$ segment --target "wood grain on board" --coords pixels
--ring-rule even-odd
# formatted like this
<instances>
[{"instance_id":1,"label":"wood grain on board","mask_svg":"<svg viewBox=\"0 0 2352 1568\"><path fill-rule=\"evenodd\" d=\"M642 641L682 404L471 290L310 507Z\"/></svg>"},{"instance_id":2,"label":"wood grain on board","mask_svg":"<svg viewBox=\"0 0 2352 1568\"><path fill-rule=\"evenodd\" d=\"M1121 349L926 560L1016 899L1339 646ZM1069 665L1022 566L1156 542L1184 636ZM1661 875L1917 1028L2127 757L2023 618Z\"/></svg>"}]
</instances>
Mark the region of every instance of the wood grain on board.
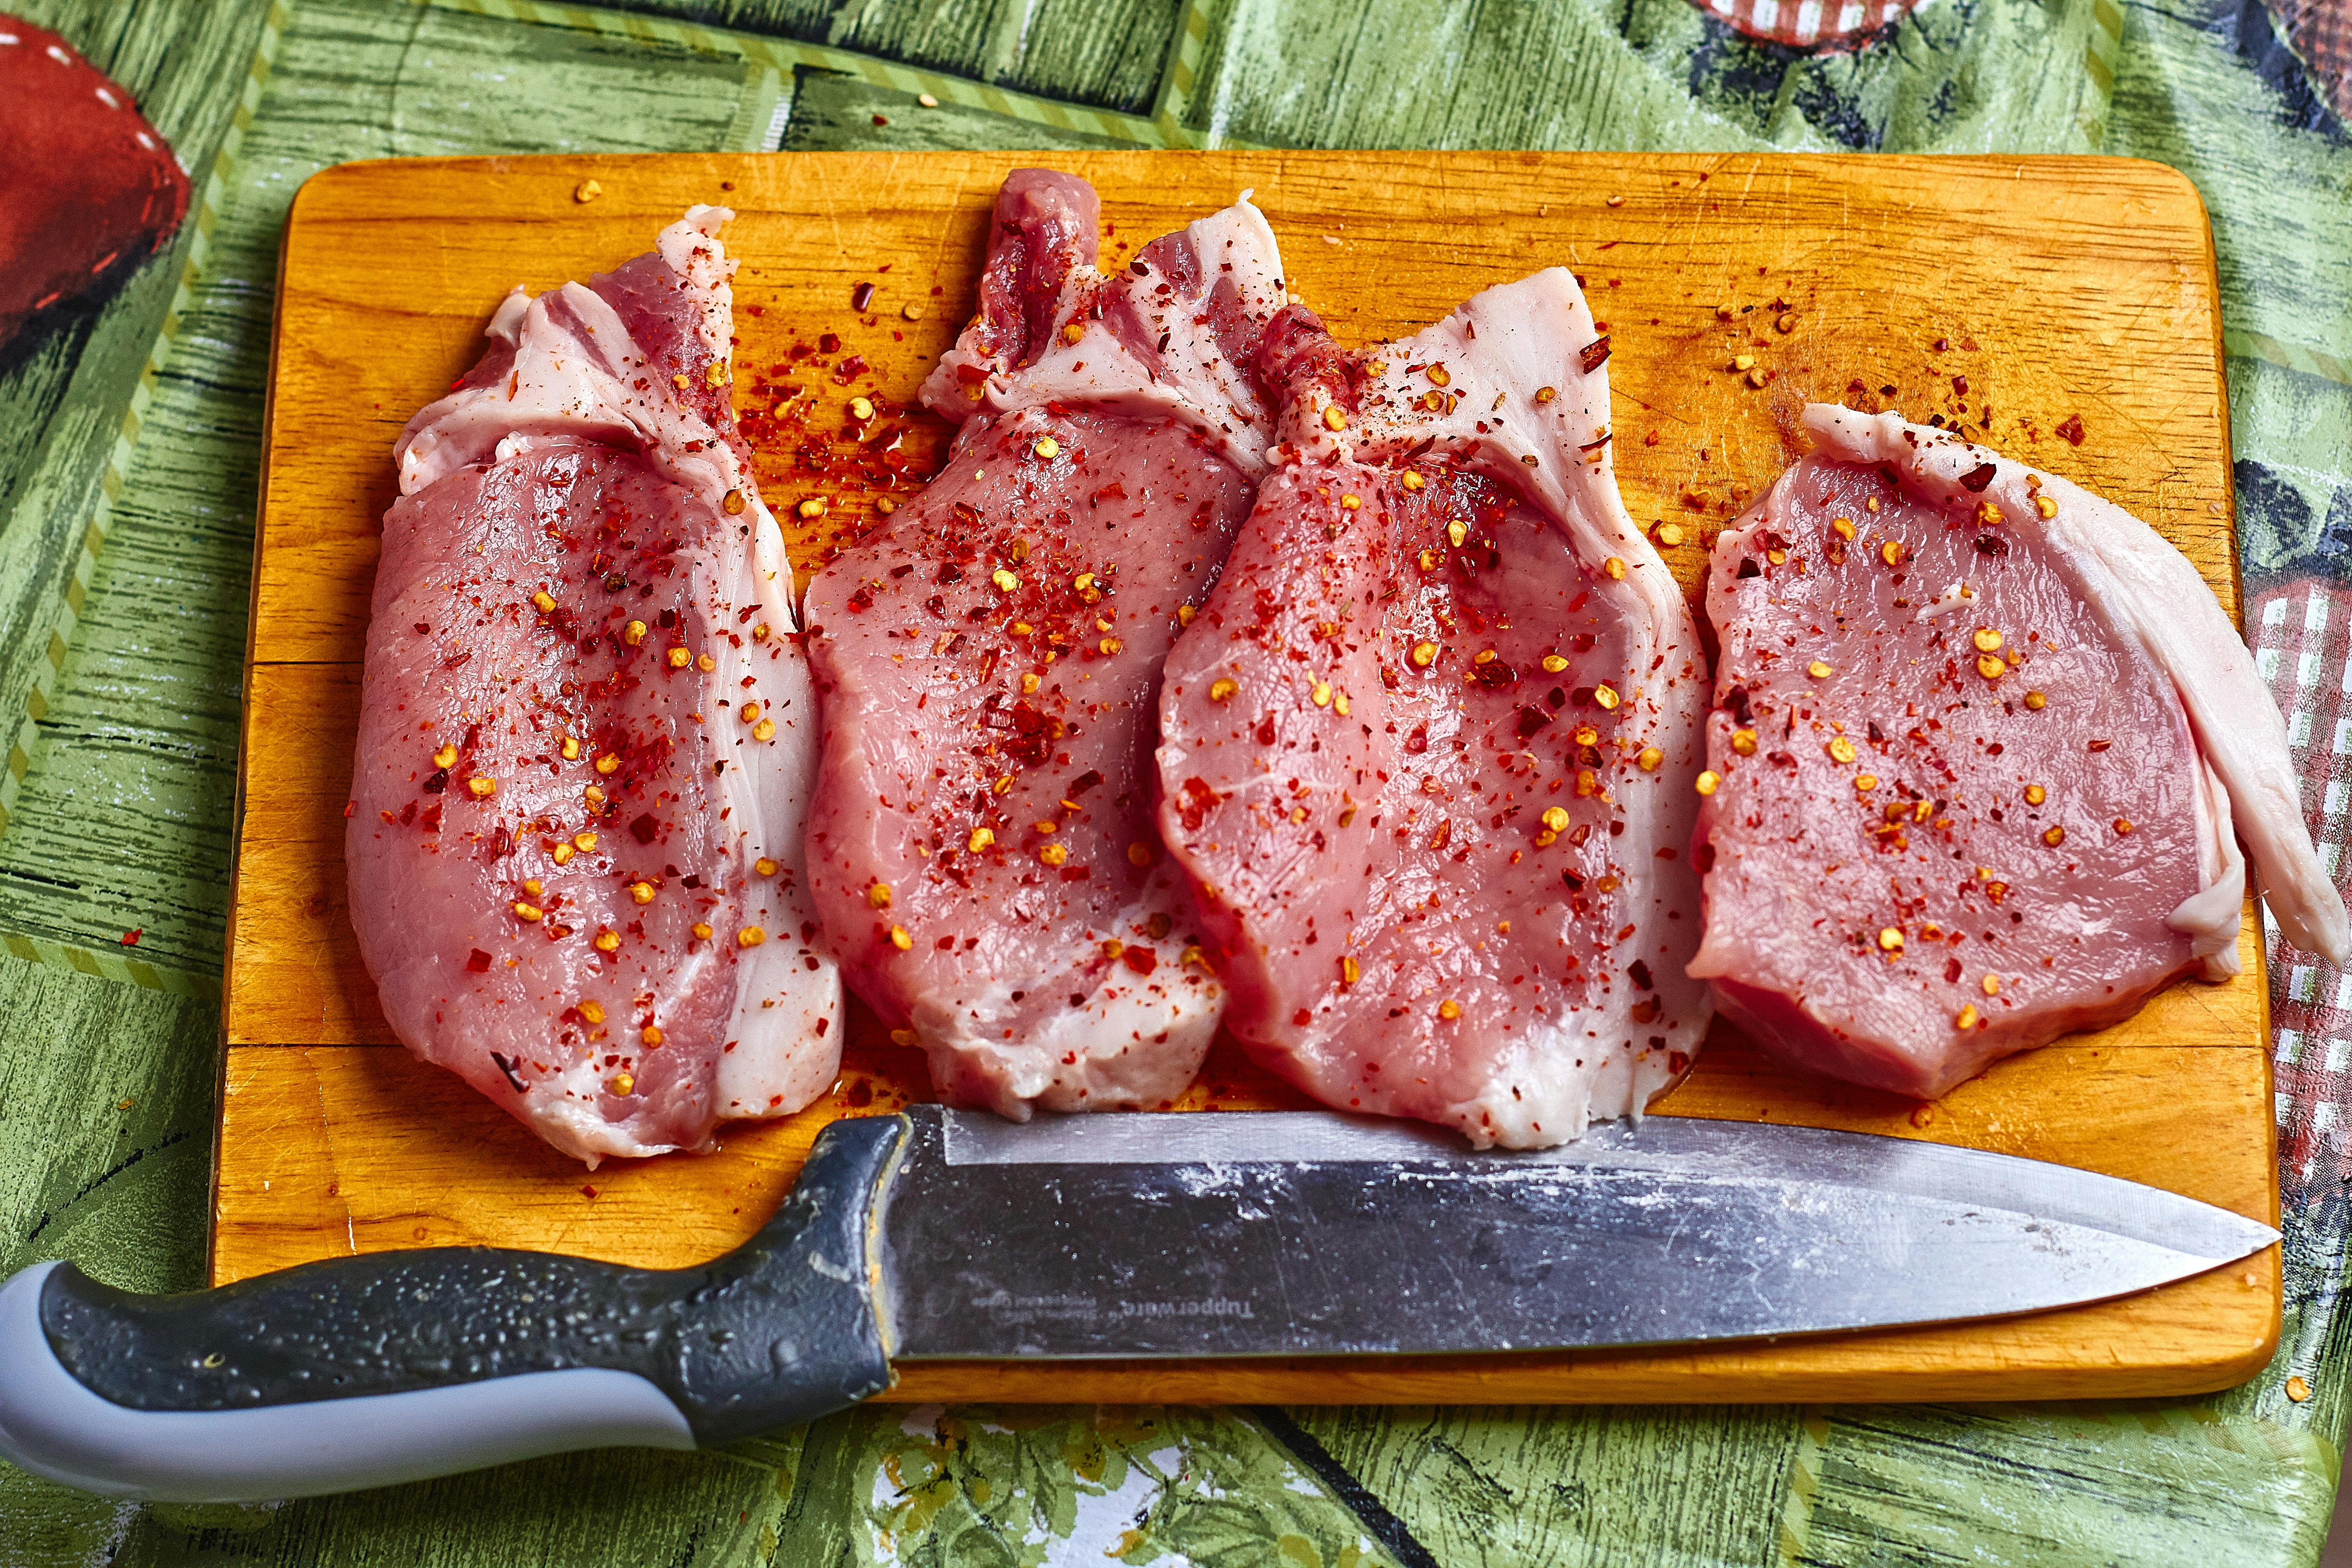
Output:
<instances>
[{"instance_id":1,"label":"wood grain on board","mask_svg":"<svg viewBox=\"0 0 2352 1568\"><path fill-rule=\"evenodd\" d=\"M395 494L389 449L403 423L473 361L488 310L514 282L537 289L626 260L693 201L734 206L739 407L788 409L760 453L759 478L776 510L823 494L829 515L793 547L803 574L869 514L873 495L833 479L851 395L901 405L968 313L994 188L1018 154L931 153L475 160L350 165L314 178L297 198L284 254L254 596L212 1272L220 1282L351 1250L481 1242L672 1267L715 1255L757 1228L825 1121L929 1098L919 1056L890 1047L859 1009L842 1083L801 1116L728 1133L723 1152L582 1171L453 1079L393 1047L350 931L341 843L379 517ZM1103 197L1106 266L1250 186L1282 241L1290 286L1350 342L1408 333L1483 288L1555 262L1575 268L1609 332L1618 482L1686 589L1696 584L1707 540L1780 471L1802 403L1841 399L1933 416L2135 510L2188 552L2233 616L2238 603L2212 252L2198 196L2170 170L2120 160L1274 153L1072 154L1053 161L1092 180ZM2081 1397L2202 1391L2243 1379L2269 1356L2278 1328L2276 1254L2124 1301L2000 1322L1763 1344L1499 1358L908 1366L893 1396L909 1399L1433 1402ZM2174 987L2126 1024L2005 1063L1933 1106L1782 1072L1722 1025L1664 1113L1803 1122L1964 1143L2092 1168L2275 1218L2265 986L2251 920L2237 981ZM1224 1046L1184 1106L1257 1110L1302 1102ZM936 423L904 416L912 450L937 445ZM829 370L855 353L871 371L848 385ZM1730 367L1743 354L1768 374L1762 388ZM859 282L877 285L865 317L849 306Z\"/></svg>"}]
</instances>

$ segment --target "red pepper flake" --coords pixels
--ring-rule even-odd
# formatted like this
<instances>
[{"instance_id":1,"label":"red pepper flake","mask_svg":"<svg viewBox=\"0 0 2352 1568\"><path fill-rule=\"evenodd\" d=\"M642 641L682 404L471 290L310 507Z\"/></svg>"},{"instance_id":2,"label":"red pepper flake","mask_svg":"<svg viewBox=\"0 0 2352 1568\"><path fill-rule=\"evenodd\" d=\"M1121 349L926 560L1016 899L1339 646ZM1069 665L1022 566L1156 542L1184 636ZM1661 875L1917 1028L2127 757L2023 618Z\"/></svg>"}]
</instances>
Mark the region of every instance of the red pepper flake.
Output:
<instances>
[{"instance_id":1,"label":"red pepper flake","mask_svg":"<svg viewBox=\"0 0 2352 1568\"><path fill-rule=\"evenodd\" d=\"M466 965L467 972L475 973L484 973L489 970L491 963L491 955L482 949L475 948L470 951Z\"/></svg>"},{"instance_id":2,"label":"red pepper flake","mask_svg":"<svg viewBox=\"0 0 2352 1568\"><path fill-rule=\"evenodd\" d=\"M1580 362L1584 374L1590 374L1597 371L1610 357L1611 351L1609 335L1603 333L1580 351Z\"/></svg>"},{"instance_id":3,"label":"red pepper flake","mask_svg":"<svg viewBox=\"0 0 2352 1568\"><path fill-rule=\"evenodd\" d=\"M1129 969L1139 976L1148 976L1153 973L1157 961L1154 950L1147 946L1129 944L1123 949L1121 960Z\"/></svg>"},{"instance_id":4,"label":"red pepper flake","mask_svg":"<svg viewBox=\"0 0 2352 1568\"><path fill-rule=\"evenodd\" d=\"M2085 431L2079 414L2071 414L2056 428L2056 433L2074 446L2080 447L2085 439Z\"/></svg>"},{"instance_id":5,"label":"red pepper flake","mask_svg":"<svg viewBox=\"0 0 2352 1568\"><path fill-rule=\"evenodd\" d=\"M345 819L351 819L355 814L356 803L354 799L347 802L342 814Z\"/></svg>"},{"instance_id":6,"label":"red pepper flake","mask_svg":"<svg viewBox=\"0 0 2352 1568\"><path fill-rule=\"evenodd\" d=\"M852 307L855 311L864 313L868 310L876 291L876 285L870 281L859 281L853 289L851 299Z\"/></svg>"},{"instance_id":7,"label":"red pepper flake","mask_svg":"<svg viewBox=\"0 0 2352 1568\"><path fill-rule=\"evenodd\" d=\"M583 1184L580 1189L586 1198L593 1199L598 1196L598 1190L592 1184Z\"/></svg>"},{"instance_id":8,"label":"red pepper flake","mask_svg":"<svg viewBox=\"0 0 2352 1568\"><path fill-rule=\"evenodd\" d=\"M143 933L143 928L133 928L123 934L120 940L121 945L125 947L132 947L138 944Z\"/></svg>"}]
</instances>

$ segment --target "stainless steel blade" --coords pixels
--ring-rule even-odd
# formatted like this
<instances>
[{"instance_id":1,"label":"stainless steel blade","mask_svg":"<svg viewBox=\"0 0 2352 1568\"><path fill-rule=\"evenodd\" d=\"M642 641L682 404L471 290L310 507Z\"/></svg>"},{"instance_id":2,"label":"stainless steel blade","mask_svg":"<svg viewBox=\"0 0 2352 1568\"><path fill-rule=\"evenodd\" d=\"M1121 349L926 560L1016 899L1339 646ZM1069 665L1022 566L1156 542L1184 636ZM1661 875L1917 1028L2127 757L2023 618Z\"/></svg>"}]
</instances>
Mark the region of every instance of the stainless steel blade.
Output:
<instances>
[{"instance_id":1,"label":"stainless steel blade","mask_svg":"<svg viewBox=\"0 0 2352 1568\"><path fill-rule=\"evenodd\" d=\"M896 1354L904 1358L1159 1357L1506 1351L1769 1336L2007 1315L2125 1295L2243 1258L2278 1239L2271 1227L2161 1190L2051 1163L1926 1142L1796 1127L1662 1118L1596 1128L1578 1143L1542 1152L1471 1152L1438 1131L1327 1113L1208 1113L1053 1118L1017 1126L985 1116L920 1106L884 1221Z\"/></svg>"}]
</instances>

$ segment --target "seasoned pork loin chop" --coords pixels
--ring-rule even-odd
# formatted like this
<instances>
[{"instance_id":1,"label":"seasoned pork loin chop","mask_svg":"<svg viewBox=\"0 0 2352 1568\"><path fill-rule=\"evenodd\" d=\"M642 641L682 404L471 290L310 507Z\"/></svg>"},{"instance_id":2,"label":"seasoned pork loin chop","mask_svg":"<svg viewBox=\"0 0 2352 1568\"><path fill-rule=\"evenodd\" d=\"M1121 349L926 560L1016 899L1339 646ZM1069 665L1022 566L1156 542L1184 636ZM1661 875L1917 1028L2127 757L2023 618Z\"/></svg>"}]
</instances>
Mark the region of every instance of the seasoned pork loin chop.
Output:
<instances>
[{"instance_id":1,"label":"seasoned pork loin chop","mask_svg":"<svg viewBox=\"0 0 2352 1568\"><path fill-rule=\"evenodd\" d=\"M1483 293L1414 339L1350 356L1295 306L1269 331L1260 375L1284 396L1283 443L1217 589L1169 658L1161 698L1160 826L1194 882L1230 997L1226 1025L1261 1060L1328 1104L1448 1124L1480 1146L1543 1147L1578 1137L1591 1120L1634 1114L1685 1069L1710 1017L1707 992L1684 973L1698 936L1687 847L1706 691L1704 658L1681 592L1621 504L1608 454L1607 346L1570 275L1557 268Z\"/></svg>"},{"instance_id":2,"label":"seasoned pork loin chop","mask_svg":"<svg viewBox=\"0 0 2352 1568\"><path fill-rule=\"evenodd\" d=\"M1157 1106L1184 1090L1214 1034L1223 994L1195 952L1199 924L1187 883L1165 859L1152 815L1155 699L1166 650L1214 580L1255 488L1270 421L1245 368L1282 290L1273 234L1246 201L1153 243L1115 278L1097 272L1097 206L1092 188L1066 175L1024 170L1008 178L998 201L977 317L924 390L938 412L964 423L944 472L810 587L811 646L826 725L808 838L814 903L854 985L905 1039L922 1045L941 1094L1008 1115Z\"/></svg>"},{"instance_id":3,"label":"seasoned pork loin chop","mask_svg":"<svg viewBox=\"0 0 2352 1568\"><path fill-rule=\"evenodd\" d=\"M2296 944L2344 962L2347 918L2305 835L2282 721L2242 640L2191 564L2144 522L2060 478L2034 472L1939 429L1815 405L1803 416L1816 444L1715 547L1706 600L1722 644L1714 708L1696 851L1705 873L1706 939L1689 972L1712 982L1722 1008L1789 1061L1901 1093L1936 1097L2005 1055L2125 1017L2177 978L2235 973L2246 846L2278 921Z\"/></svg>"},{"instance_id":4,"label":"seasoned pork loin chop","mask_svg":"<svg viewBox=\"0 0 2352 1568\"><path fill-rule=\"evenodd\" d=\"M814 750L814 703L794 627L781 535L757 494L728 400L729 265L714 233L727 211L698 206L662 234L657 251L583 285L509 299L490 322L491 350L457 388L413 419L396 450L404 494L386 515L367 645L347 854L353 923L389 1023L415 1054L456 1071L559 1148L588 1162L707 1146L719 1120L796 1110L833 1081L840 1045L838 967L818 949L801 878L801 823Z\"/></svg>"}]
</instances>

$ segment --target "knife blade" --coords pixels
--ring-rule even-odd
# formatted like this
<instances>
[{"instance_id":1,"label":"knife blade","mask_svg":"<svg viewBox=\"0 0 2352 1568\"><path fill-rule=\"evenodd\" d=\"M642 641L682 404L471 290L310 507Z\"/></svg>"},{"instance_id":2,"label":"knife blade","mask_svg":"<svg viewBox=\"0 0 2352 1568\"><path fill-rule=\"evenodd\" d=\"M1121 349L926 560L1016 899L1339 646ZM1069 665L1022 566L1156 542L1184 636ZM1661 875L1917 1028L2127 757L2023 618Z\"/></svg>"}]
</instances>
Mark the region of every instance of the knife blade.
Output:
<instances>
[{"instance_id":1,"label":"knife blade","mask_svg":"<svg viewBox=\"0 0 2352 1568\"><path fill-rule=\"evenodd\" d=\"M2271 1227L2164 1191L2063 1166L1939 1144L1796 1127L1660 1118L1593 1129L1580 1142L1538 1152L1470 1152L1440 1131L1318 1111L1054 1118L1023 1125L926 1106L827 1126L780 1212L751 1241L707 1265L661 1271L493 1248L434 1248L331 1259L205 1291L148 1298L110 1289L65 1264L37 1264L0 1287L0 1454L35 1473L110 1496L255 1501L394 1483L584 1447L703 1447L824 1415L887 1387L893 1361L1472 1353L1804 1334L2023 1313L2131 1293L2237 1260L2277 1240Z\"/></svg>"}]
</instances>

